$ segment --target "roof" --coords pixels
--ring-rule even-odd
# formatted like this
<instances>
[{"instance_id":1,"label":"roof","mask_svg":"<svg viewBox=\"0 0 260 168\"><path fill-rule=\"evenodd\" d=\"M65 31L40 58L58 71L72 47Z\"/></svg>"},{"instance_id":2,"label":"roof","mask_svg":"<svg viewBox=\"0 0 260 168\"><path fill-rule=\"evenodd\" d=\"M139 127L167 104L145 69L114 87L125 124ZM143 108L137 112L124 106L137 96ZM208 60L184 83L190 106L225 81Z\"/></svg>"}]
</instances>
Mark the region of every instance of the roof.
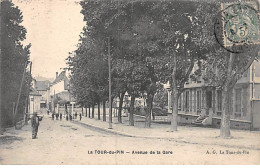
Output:
<instances>
[{"instance_id":1,"label":"roof","mask_svg":"<svg viewBox=\"0 0 260 168\"><path fill-rule=\"evenodd\" d=\"M52 84L54 84L60 82L62 80L67 78L66 75L65 71L62 71L58 76L58 78L57 76L55 80L54 80Z\"/></svg>"},{"instance_id":2,"label":"roof","mask_svg":"<svg viewBox=\"0 0 260 168\"><path fill-rule=\"evenodd\" d=\"M38 91L43 91L47 90L48 86L50 82L48 81L36 81L35 84L35 89Z\"/></svg>"},{"instance_id":3,"label":"roof","mask_svg":"<svg viewBox=\"0 0 260 168\"><path fill-rule=\"evenodd\" d=\"M38 90L33 89L35 88L30 87L30 91L29 95L36 96L43 96L36 91Z\"/></svg>"}]
</instances>

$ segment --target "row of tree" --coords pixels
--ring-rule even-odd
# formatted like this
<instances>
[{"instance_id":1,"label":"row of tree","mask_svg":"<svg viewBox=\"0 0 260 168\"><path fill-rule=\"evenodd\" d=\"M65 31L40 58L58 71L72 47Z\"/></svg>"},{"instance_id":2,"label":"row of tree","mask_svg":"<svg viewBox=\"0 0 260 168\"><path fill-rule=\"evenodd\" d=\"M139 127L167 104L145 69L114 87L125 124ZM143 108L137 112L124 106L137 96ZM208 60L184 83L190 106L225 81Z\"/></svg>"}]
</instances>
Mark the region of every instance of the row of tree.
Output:
<instances>
[{"instance_id":1,"label":"row of tree","mask_svg":"<svg viewBox=\"0 0 260 168\"><path fill-rule=\"evenodd\" d=\"M11 126L24 117L25 108L27 107L28 97L30 86L31 81L31 77L30 73L26 71L26 68L29 63L30 49L30 44L25 46L21 43L26 37L26 29L21 24L23 20L22 12L10 1L1 1L1 12L0 10L1 24L0 38L1 40L1 69L0 82L1 90L0 105L1 109L0 114L0 126L3 127ZM22 79L24 75L24 79Z\"/></svg>"},{"instance_id":2,"label":"row of tree","mask_svg":"<svg viewBox=\"0 0 260 168\"><path fill-rule=\"evenodd\" d=\"M113 98L120 97L118 120L121 123L121 113L123 98L126 92L131 96L130 107L129 125L134 125L134 102L137 97L146 97L147 106L145 127L151 127L151 112L155 94L163 83L170 82L172 93L172 102L173 108L171 126L171 131L177 131L178 98L183 91L185 82L189 79L195 64L199 65L200 69L193 74L193 77L201 76L202 69L206 70L205 79L206 77L216 85L223 88L225 104L227 105L231 98L229 95L240 75L245 71L255 58L257 50L241 54L232 54L220 47L215 40L214 31L214 19L220 5L218 2L213 3L180 1L140 1L135 0L127 1L104 1L100 0L94 1L88 0L84 0L80 2L86 24L80 37L78 47L73 56L68 56L68 62L71 72L71 76L72 92L75 98L85 106L92 106L101 102L105 103L108 98L108 46L110 46L110 53L112 57L112 82ZM221 134L224 138L230 136L228 121L230 117L230 109L224 105Z\"/></svg>"}]
</instances>

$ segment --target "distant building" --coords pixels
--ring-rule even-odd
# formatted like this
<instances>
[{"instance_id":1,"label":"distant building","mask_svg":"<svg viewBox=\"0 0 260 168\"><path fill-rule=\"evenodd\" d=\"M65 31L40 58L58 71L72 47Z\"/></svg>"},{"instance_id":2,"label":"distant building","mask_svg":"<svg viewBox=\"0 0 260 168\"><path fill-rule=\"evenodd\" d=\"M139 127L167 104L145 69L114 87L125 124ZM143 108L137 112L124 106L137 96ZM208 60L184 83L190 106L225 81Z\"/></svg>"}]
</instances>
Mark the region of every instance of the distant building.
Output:
<instances>
[{"instance_id":1,"label":"distant building","mask_svg":"<svg viewBox=\"0 0 260 168\"><path fill-rule=\"evenodd\" d=\"M75 101L73 97L71 95L69 91L71 86L70 85L70 80L68 76L68 71L67 70L63 70L59 75L57 71L56 73L56 77L54 81L49 85L47 97L48 97L48 103L47 107L53 112L55 112L55 108L53 108L54 106L57 107L56 103L57 104L63 104L67 102L70 102L70 104L75 104L74 101ZM60 103L57 103L58 102Z\"/></svg>"},{"instance_id":2,"label":"distant building","mask_svg":"<svg viewBox=\"0 0 260 168\"><path fill-rule=\"evenodd\" d=\"M48 88L50 84L50 81L33 81L35 82L34 87L37 91L40 95L41 94L40 104L40 108L45 108L47 107L48 93Z\"/></svg>"},{"instance_id":3,"label":"distant building","mask_svg":"<svg viewBox=\"0 0 260 168\"><path fill-rule=\"evenodd\" d=\"M35 88L31 87L30 89L29 96L29 114L31 114L32 116L33 112L39 112L40 110L40 106L41 96L43 96L39 93L38 92Z\"/></svg>"},{"instance_id":4,"label":"distant building","mask_svg":"<svg viewBox=\"0 0 260 168\"><path fill-rule=\"evenodd\" d=\"M220 127L222 110L223 106L222 102L223 96L222 90L214 86L211 86L201 79L196 81L190 80L185 84L185 91L181 95L178 101L178 119L180 123L190 123L210 125L217 127ZM260 66L260 62L254 62L251 66L244 74L242 78L237 82L232 93L232 102L231 123L231 128L248 129L260 129ZM169 98L169 104L171 101L171 94L169 90L168 100ZM205 116L198 119L200 115ZM169 107L169 113L171 113L171 109ZM171 107L171 104L168 106Z\"/></svg>"}]
</instances>

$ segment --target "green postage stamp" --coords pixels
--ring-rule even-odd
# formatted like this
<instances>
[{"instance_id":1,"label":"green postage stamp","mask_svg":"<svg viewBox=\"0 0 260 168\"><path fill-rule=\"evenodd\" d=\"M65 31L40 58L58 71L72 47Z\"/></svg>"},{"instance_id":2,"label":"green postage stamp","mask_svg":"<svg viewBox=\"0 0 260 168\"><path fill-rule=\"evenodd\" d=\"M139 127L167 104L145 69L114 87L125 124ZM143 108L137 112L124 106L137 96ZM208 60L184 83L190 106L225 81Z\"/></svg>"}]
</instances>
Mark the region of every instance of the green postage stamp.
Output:
<instances>
[{"instance_id":1,"label":"green postage stamp","mask_svg":"<svg viewBox=\"0 0 260 168\"><path fill-rule=\"evenodd\" d=\"M259 22L258 11L257 13L258 8L257 3L254 1L244 1L246 2L241 2L237 3L233 2L227 3L222 3L221 6L222 15L223 35L223 41L224 47L230 47L236 45L236 46L251 45L259 44L260 40L259 39Z\"/></svg>"}]
</instances>

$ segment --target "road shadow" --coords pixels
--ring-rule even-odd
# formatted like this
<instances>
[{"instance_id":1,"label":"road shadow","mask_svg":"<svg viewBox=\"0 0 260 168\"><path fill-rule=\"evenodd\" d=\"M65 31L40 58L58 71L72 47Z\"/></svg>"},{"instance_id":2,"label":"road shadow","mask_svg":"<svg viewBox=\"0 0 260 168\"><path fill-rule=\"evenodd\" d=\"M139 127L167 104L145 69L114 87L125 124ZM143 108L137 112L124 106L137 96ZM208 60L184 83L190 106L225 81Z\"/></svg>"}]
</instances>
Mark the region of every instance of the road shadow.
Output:
<instances>
[{"instance_id":1,"label":"road shadow","mask_svg":"<svg viewBox=\"0 0 260 168\"><path fill-rule=\"evenodd\" d=\"M0 139L0 145L7 145L12 143L16 141L20 141L20 142L24 140L25 139L20 137L14 136L1 136Z\"/></svg>"}]
</instances>

